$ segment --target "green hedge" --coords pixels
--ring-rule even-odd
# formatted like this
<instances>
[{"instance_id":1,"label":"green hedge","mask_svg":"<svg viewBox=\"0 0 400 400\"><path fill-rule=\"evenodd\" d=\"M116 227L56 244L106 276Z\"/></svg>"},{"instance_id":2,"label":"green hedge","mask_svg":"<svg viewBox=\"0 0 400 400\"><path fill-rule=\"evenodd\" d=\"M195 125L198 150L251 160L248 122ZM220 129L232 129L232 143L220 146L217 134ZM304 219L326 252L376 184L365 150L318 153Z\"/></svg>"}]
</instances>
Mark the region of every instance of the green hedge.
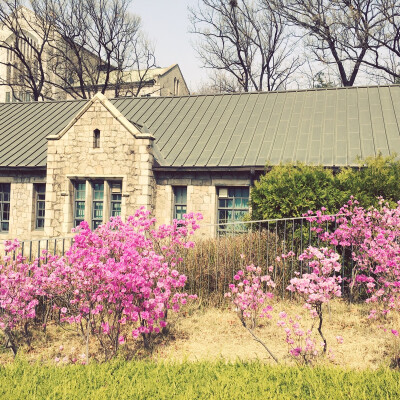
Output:
<instances>
[{"instance_id":1,"label":"green hedge","mask_svg":"<svg viewBox=\"0 0 400 400\"><path fill-rule=\"evenodd\" d=\"M282 366L269 366L258 362L214 363L209 362L161 363L140 361L130 362L115 361L110 363L58 367L54 366L29 365L23 362L16 362L6 367L0 367L0 398L14 400L45 400L83 399L87 400L160 399L293 399L391 399L400 398L400 372L384 369L363 371L340 369L336 367L312 368L301 368Z\"/></svg>"},{"instance_id":2,"label":"green hedge","mask_svg":"<svg viewBox=\"0 0 400 400\"><path fill-rule=\"evenodd\" d=\"M336 213L352 194L359 201L362 206L367 207L378 204L377 198L381 196L390 202L392 206L400 199L400 161L393 156L384 157L380 155L376 157L359 160L359 168L342 168L334 173L332 169L327 169L321 166L310 166L303 164L284 164L274 167L257 181L251 191L252 219L266 219L298 217L310 210L315 211L325 206L328 213Z\"/></svg>"}]
</instances>

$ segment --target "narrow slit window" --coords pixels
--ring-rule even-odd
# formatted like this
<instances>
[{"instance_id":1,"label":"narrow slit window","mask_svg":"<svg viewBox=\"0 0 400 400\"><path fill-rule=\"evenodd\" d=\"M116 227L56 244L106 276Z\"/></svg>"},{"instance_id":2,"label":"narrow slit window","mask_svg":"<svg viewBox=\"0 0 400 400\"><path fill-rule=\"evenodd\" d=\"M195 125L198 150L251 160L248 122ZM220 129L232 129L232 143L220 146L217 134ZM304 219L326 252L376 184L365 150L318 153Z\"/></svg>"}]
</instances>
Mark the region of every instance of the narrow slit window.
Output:
<instances>
[{"instance_id":1,"label":"narrow slit window","mask_svg":"<svg viewBox=\"0 0 400 400\"><path fill-rule=\"evenodd\" d=\"M9 230L10 208L10 184L8 183L0 183L0 231L3 232L8 232Z\"/></svg>"},{"instance_id":2,"label":"narrow slit window","mask_svg":"<svg viewBox=\"0 0 400 400\"><path fill-rule=\"evenodd\" d=\"M104 182L93 182L93 186L92 217L92 230L94 230L103 223L104 198Z\"/></svg>"},{"instance_id":3,"label":"narrow slit window","mask_svg":"<svg viewBox=\"0 0 400 400\"><path fill-rule=\"evenodd\" d=\"M100 131L99 129L95 129L93 135L93 148L100 148Z\"/></svg>"},{"instance_id":4,"label":"narrow slit window","mask_svg":"<svg viewBox=\"0 0 400 400\"><path fill-rule=\"evenodd\" d=\"M111 217L121 216L121 212L122 192L122 186L121 182L112 182L111 184L110 182L111 196L111 208L110 206L111 213Z\"/></svg>"},{"instance_id":5,"label":"narrow slit window","mask_svg":"<svg viewBox=\"0 0 400 400\"><path fill-rule=\"evenodd\" d=\"M74 227L76 227L84 220L85 216L85 202L86 186L86 182L84 181L77 181L74 185Z\"/></svg>"},{"instance_id":6,"label":"narrow slit window","mask_svg":"<svg viewBox=\"0 0 400 400\"><path fill-rule=\"evenodd\" d=\"M35 228L38 229L44 229L45 217L45 197L46 185L44 184L36 184L35 187L36 200L35 198L36 206L36 219Z\"/></svg>"}]
</instances>

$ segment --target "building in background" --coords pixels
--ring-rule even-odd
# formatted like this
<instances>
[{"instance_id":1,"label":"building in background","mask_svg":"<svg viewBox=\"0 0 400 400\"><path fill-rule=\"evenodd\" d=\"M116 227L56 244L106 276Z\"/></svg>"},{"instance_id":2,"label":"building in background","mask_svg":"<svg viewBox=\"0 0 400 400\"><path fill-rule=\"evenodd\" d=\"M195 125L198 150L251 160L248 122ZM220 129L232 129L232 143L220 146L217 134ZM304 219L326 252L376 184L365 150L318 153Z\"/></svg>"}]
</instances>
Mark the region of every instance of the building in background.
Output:
<instances>
[{"instance_id":1,"label":"building in background","mask_svg":"<svg viewBox=\"0 0 400 400\"><path fill-rule=\"evenodd\" d=\"M204 215L202 233L211 236L226 230L228 222L241 221L249 209L249 196L252 183L270 166L286 162L300 162L334 168L357 165L357 157L400 154L400 86L355 87L293 91L187 96L121 98L109 100L101 93L88 100L21 103L0 103L0 239L15 238L26 239L65 236L84 219L93 229L113 216L129 217L140 205L149 208L160 224L168 224L188 211L200 212Z\"/></svg>"},{"instance_id":2,"label":"building in background","mask_svg":"<svg viewBox=\"0 0 400 400\"><path fill-rule=\"evenodd\" d=\"M189 91L179 66L175 64L165 68L155 68L151 62L143 69L130 70L118 69L114 66L106 63L96 54L88 50L83 46L79 47L75 42L68 42L50 24L36 16L34 12L24 7L19 7L16 16L10 16L9 25L0 26L0 102L27 102L35 100L63 100L85 98L90 98L100 91L105 91L105 95L109 98L119 97L164 96L171 96L188 95Z\"/></svg>"}]
</instances>

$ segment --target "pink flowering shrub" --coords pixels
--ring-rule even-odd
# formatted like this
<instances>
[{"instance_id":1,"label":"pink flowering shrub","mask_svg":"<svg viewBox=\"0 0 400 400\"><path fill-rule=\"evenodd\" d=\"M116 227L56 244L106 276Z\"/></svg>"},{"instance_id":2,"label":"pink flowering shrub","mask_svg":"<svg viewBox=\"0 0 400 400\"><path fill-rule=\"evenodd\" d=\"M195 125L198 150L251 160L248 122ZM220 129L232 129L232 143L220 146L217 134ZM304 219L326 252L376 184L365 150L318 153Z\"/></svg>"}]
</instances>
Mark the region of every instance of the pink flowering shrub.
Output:
<instances>
[{"instance_id":1,"label":"pink flowering shrub","mask_svg":"<svg viewBox=\"0 0 400 400\"><path fill-rule=\"evenodd\" d=\"M6 254L3 258L3 262L0 265L0 329L3 333L6 339L6 347L12 349L15 356L18 349L18 337L23 337L29 339L28 323L35 317L35 308L38 303L37 297L40 291L35 284L34 275L37 268L37 262L31 265L27 264L22 256L18 254L14 260L9 254L19 247L18 241L5 241Z\"/></svg>"},{"instance_id":2,"label":"pink flowering shrub","mask_svg":"<svg viewBox=\"0 0 400 400\"><path fill-rule=\"evenodd\" d=\"M277 324L285 333L285 338L288 348L288 353L295 362L300 365L307 365L312 364L315 359L319 356L319 353L316 340L313 336L312 329L304 329L301 325L301 315L296 315L294 319L290 317L284 312L280 312Z\"/></svg>"},{"instance_id":3,"label":"pink flowering shrub","mask_svg":"<svg viewBox=\"0 0 400 400\"><path fill-rule=\"evenodd\" d=\"M59 322L75 325L86 341L86 361L88 363L90 336L96 337L107 359L116 354L119 346L131 339L143 338L144 347L149 347L153 336L168 325L168 311L178 312L184 303L197 296L190 296L183 291L186 281L186 276L179 273L176 268L179 261L177 251L182 248L190 248L195 245L189 238L199 226L197 222L202 218L200 214L188 214L183 221L176 221L170 226L165 225L155 228L155 219L150 217L149 212L142 208L124 222L118 216L92 232L85 221L77 228L73 244L64 257L53 256L47 254L41 258L42 265L38 266L38 260L32 265L23 264L19 256L15 262L10 261L0 267L0 328L7 334L27 320L35 317L39 297L50 309L52 314L57 317ZM9 243L8 247L13 250L17 244Z\"/></svg>"},{"instance_id":4,"label":"pink flowering shrub","mask_svg":"<svg viewBox=\"0 0 400 400\"><path fill-rule=\"evenodd\" d=\"M245 266L245 270L239 270L234 276L235 283L229 284L230 292L225 293L225 297L229 298L234 306L242 325L248 330L255 340L261 344L275 361L278 362L278 360L266 345L254 334L253 329L256 327L258 318L271 318L272 306L265 303L266 301L273 298L273 293L266 290L269 288L273 289L275 284L269 275L261 275L261 268L253 265Z\"/></svg>"},{"instance_id":5,"label":"pink flowering shrub","mask_svg":"<svg viewBox=\"0 0 400 400\"><path fill-rule=\"evenodd\" d=\"M175 267L178 260L176 254L177 249L181 247L193 247L194 243L186 239L199 227L197 221L201 215L188 214L184 221L175 221L173 225L154 228L155 219L149 217L149 211L140 209L124 223L119 217L112 219L92 232L86 222L81 223L74 239L74 243L63 258L52 257L47 264L42 266L41 286L47 289L48 296L53 298L53 308L59 310L61 316L60 321L78 325L85 336L88 344L91 333L96 336L104 351L107 358L115 354L120 344L128 339L126 328L130 327L130 333L133 338L141 337L145 347L149 347L152 334L160 332L167 324L167 314L169 310L178 311L190 296L181 291L186 282L186 276L179 274Z\"/></svg>"},{"instance_id":6,"label":"pink flowering shrub","mask_svg":"<svg viewBox=\"0 0 400 400\"><path fill-rule=\"evenodd\" d=\"M356 287L363 288L366 296L366 302L372 305L371 309L370 318L374 318L380 315L385 315L391 311L400 311L400 201L396 208L391 208L380 198L378 209L371 206L368 210L358 206L358 202L352 198L340 211L341 216L337 217L338 228L331 232L323 233L322 225L336 217L325 216L320 212L317 217L311 219L318 224L314 229L320 234L321 239L333 246L339 246L348 251L354 263L349 279L351 292Z\"/></svg>"},{"instance_id":7,"label":"pink flowering shrub","mask_svg":"<svg viewBox=\"0 0 400 400\"><path fill-rule=\"evenodd\" d=\"M287 289L299 295L304 299L306 308L310 309L312 317L319 317L319 322L318 331L324 343L323 352L325 353L327 349L327 344L322 332L323 316L323 304L328 303L331 299L341 296L341 275L335 275L341 271L341 264L338 262L339 256L333 249L309 247L299 256L299 260L306 261L311 273L304 273L301 277L291 279L290 284Z\"/></svg>"},{"instance_id":8,"label":"pink flowering shrub","mask_svg":"<svg viewBox=\"0 0 400 400\"><path fill-rule=\"evenodd\" d=\"M354 297L355 288L364 297L366 302L371 305L369 319L383 318L387 322L386 316L391 312L400 312L400 201L396 208L391 208L381 197L378 207L371 207L367 209L360 207L355 199L351 198L347 204L342 207L337 216L332 217L323 214L323 210L317 212L317 216L307 218L317 225L313 228L326 243L332 246L339 247L352 261L351 267L347 271L350 294ZM337 228L329 232L324 232L325 223L336 220ZM397 332L397 329L386 327L387 331ZM398 359L398 353L395 352L394 360Z\"/></svg>"},{"instance_id":9,"label":"pink flowering shrub","mask_svg":"<svg viewBox=\"0 0 400 400\"><path fill-rule=\"evenodd\" d=\"M267 287L272 288L276 287L269 274L261 276L261 268L253 265L245 266L245 270L239 270L234 276L235 283L229 284L230 292L225 293L225 297L231 298L233 304L236 308L239 314L241 320L249 320L251 329L256 326L258 318L271 318L270 311L272 311L272 306L266 304L266 301L273 298L273 293L266 291Z\"/></svg>"},{"instance_id":10,"label":"pink flowering shrub","mask_svg":"<svg viewBox=\"0 0 400 400\"><path fill-rule=\"evenodd\" d=\"M287 343L289 356L299 365L312 365L323 353L324 355L325 342L319 342L317 337L315 337L312 328L308 329L303 328L302 323L303 323L301 315L297 315L293 318L289 317L285 312L280 312L277 324L285 333L285 342ZM338 344L342 344L344 340L341 336L337 336L336 340ZM328 355L331 360L335 357L331 350L328 350Z\"/></svg>"}]
</instances>

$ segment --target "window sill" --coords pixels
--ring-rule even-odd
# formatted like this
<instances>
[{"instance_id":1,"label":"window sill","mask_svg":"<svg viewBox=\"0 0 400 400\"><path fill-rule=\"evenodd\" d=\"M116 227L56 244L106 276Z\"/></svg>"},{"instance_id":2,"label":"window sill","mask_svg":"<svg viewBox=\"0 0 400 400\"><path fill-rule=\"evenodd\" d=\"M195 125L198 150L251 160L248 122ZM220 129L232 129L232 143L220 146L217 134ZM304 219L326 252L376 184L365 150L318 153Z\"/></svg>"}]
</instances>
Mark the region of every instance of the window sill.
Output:
<instances>
[{"instance_id":1,"label":"window sill","mask_svg":"<svg viewBox=\"0 0 400 400\"><path fill-rule=\"evenodd\" d=\"M98 153L103 153L104 151L104 149L102 148L90 148L88 152L89 154Z\"/></svg>"}]
</instances>

